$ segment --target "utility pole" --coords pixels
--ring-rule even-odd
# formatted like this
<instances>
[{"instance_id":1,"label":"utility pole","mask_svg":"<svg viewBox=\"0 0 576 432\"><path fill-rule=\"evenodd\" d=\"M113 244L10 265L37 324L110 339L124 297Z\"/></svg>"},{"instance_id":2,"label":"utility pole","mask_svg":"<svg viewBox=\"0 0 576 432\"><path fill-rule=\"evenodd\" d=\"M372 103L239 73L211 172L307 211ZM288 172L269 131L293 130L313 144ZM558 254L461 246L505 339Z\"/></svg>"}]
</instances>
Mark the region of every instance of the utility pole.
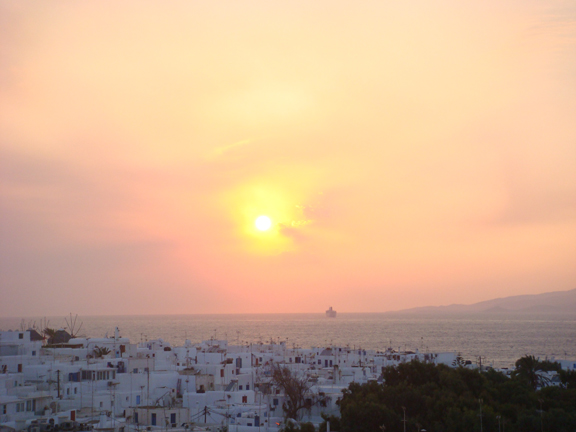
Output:
<instances>
[{"instance_id":1,"label":"utility pole","mask_svg":"<svg viewBox=\"0 0 576 432\"><path fill-rule=\"evenodd\" d=\"M404 432L406 432L406 409L403 405L402 407L403 411L403 420L402 420L404 424Z\"/></svg>"},{"instance_id":2,"label":"utility pole","mask_svg":"<svg viewBox=\"0 0 576 432\"><path fill-rule=\"evenodd\" d=\"M57 370L57 398L60 399L61 399L60 388L60 370Z\"/></svg>"},{"instance_id":3,"label":"utility pole","mask_svg":"<svg viewBox=\"0 0 576 432\"><path fill-rule=\"evenodd\" d=\"M542 405L543 401L542 399L538 399L540 404L540 411L541 427L541 431L543 432L543 412Z\"/></svg>"},{"instance_id":4,"label":"utility pole","mask_svg":"<svg viewBox=\"0 0 576 432\"><path fill-rule=\"evenodd\" d=\"M480 432L483 432L482 414L482 405L483 399L479 399L480 409L480 415L479 413L480 421Z\"/></svg>"}]
</instances>

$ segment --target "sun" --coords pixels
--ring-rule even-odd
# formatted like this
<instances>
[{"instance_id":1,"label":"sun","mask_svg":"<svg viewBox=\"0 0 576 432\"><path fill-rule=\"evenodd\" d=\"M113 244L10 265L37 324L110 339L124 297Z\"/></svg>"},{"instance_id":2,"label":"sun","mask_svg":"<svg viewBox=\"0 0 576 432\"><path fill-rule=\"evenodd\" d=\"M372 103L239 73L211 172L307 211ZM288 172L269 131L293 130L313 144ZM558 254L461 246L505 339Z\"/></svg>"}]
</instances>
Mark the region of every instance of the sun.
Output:
<instances>
[{"instance_id":1,"label":"sun","mask_svg":"<svg viewBox=\"0 0 576 432\"><path fill-rule=\"evenodd\" d=\"M272 225L272 221L271 221L270 217L269 217L265 215L260 215L262 216L257 217L255 221L255 225L258 230L262 231L266 231L270 229Z\"/></svg>"}]
</instances>

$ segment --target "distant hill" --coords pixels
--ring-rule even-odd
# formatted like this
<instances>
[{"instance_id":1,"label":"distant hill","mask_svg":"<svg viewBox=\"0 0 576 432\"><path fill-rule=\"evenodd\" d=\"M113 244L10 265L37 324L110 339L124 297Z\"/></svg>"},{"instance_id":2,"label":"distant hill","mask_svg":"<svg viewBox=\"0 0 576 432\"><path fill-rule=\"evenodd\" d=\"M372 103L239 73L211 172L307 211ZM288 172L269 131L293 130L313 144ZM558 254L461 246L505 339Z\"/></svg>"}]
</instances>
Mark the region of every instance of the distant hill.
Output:
<instances>
[{"instance_id":1,"label":"distant hill","mask_svg":"<svg viewBox=\"0 0 576 432\"><path fill-rule=\"evenodd\" d=\"M441 314L477 313L504 314L515 313L538 314L572 314L576 315L576 289L571 290L551 292L533 295L523 295L500 298L485 301L468 305L459 304L455 304L444 306L434 306L413 308L392 312L412 313Z\"/></svg>"}]
</instances>

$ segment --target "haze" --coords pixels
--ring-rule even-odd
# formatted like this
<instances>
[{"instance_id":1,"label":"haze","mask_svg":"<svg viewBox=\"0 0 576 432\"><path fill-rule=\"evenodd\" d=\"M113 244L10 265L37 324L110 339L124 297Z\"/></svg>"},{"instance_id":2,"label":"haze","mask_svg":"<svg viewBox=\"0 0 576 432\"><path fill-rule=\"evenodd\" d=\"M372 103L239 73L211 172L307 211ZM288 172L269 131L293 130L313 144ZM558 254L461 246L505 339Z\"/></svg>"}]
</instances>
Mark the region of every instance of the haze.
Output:
<instances>
[{"instance_id":1,"label":"haze","mask_svg":"<svg viewBox=\"0 0 576 432\"><path fill-rule=\"evenodd\" d=\"M576 279L576 5L570 1L288 1L137 1L3 1L0 5L0 310L1 316L219 313L323 312L330 305L340 312L373 312L440 304L477 302L496 297L573 289ZM273 228L259 232L253 224L259 215L270 216Z\"/></svg>"}]
</instances>

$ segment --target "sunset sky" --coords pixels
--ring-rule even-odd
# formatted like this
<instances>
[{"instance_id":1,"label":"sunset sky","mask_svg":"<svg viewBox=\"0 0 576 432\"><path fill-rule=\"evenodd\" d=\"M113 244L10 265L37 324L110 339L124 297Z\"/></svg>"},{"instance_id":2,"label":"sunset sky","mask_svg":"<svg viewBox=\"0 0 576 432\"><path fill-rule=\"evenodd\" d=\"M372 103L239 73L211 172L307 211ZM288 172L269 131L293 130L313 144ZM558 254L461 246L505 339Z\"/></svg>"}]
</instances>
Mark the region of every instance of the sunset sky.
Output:
<instances>
[{"instance_id":1,"label":"sunset sky","mask_svg":"<svg viewBox=\"0 0 576 432\"><path fill-rule=\"evenodd\" d=\"M576 288L576 2L570 1L500 0L464 1L242 1L1 1L0 10L0 316L138 314L322 312L332 305L338 312L378 312L419 306L477 302L491 298ZM273 222L268 231L258 231L254 220L264 214Z\"/></svg>"}]
</instances>

